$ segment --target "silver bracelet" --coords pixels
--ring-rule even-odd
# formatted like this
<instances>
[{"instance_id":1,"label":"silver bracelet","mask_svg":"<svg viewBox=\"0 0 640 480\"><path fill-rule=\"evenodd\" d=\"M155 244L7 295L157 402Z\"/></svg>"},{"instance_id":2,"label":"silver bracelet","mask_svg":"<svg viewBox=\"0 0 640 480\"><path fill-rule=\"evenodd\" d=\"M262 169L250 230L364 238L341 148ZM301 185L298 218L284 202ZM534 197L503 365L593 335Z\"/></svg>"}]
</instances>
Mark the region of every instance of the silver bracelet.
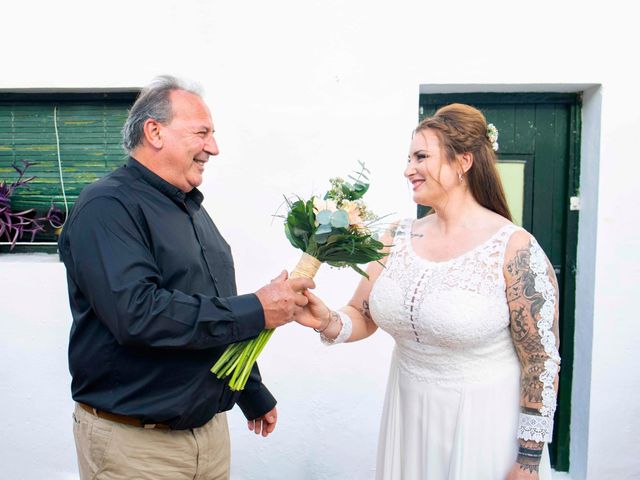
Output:
<instances>
[{"instance_id":1,"label":"silver bracelet","mask_svg":"<svg viewBox=\"0 0 640 480\"><path fill-rule=\"evenodd\" d=\"M313 328L313 330L317 333L322 333L331 325L333 318L334 311L330 311L328 322L326 324L322 329Z\"/></svg>"},{"instance_id":2,"label":"silver bracelet","mask_svg":"<svg viewBox=\"0 0 640 480\"><path fill-rule=\"evenodd\" d=\"M339 332L335 339L331 339L327 337L322 333L320 333L320 337L322 342L326 345L333 345L346 342L350 338L352 331L352 322L350 317L346 313L339 311L332 311L332 321L336 316L340 319L341 323L341 327ZM323 331L327 329L325 328Z\"/></svg>"}]
</instances>

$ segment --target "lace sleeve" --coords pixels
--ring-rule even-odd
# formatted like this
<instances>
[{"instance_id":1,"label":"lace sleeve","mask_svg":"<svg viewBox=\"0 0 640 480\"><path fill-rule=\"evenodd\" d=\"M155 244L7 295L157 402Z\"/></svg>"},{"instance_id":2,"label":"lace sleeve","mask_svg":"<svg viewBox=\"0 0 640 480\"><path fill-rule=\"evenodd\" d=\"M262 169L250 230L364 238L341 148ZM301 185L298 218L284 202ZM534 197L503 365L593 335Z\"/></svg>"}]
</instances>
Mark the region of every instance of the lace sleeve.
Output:
<instances>
[{"instance_id":1,"label":"lace sleeve","mask_svg":"<svg viewBox=\"0 0 640 480\"><path fill-rule=\"evenodd\" d=\"M557 347L557 284L553 270L543 251L532 236L527 247L518 249L506 265L507 291L510 314L512 338L522 366L521 381L522 386L521 397L522 410L517 433L518 438L540 442L551 442L553 427L553 417L556 407L556 382L559 371L560 359Z\"/></svg>"}]
</instances>

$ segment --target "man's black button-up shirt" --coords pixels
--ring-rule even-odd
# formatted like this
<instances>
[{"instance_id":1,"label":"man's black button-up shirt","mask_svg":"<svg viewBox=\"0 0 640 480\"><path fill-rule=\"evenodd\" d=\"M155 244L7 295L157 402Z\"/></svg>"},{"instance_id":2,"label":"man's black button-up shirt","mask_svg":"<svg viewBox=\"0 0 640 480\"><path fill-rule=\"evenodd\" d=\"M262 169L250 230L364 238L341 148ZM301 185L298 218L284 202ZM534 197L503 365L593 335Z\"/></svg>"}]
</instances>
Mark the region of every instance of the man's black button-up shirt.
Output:
<instances>
[{"instance_id":1,"label":"man's black button-up shirt","mask_svg":"<svg viewBox=\"0 0 640 480\"><path fill-rule=\"evenodd\" d=\"M59 240L60 255L66 267L71 311L73 316L69 347L69 359L74 400L108 412L135 417L145 423L163 423L179 430L203 425L217 413L231 408L236 401L249 419L257 418L275 407L275 400L262 383L256 366L242 394L233 392L210 372L210 368L229 344L257 336L264 327L264 313L255 294L237 295L231 250L200 203L204 197L197 189L185 194L131 158L126 165L85 188L75 204Z\"/></svg>"}]
</instances>

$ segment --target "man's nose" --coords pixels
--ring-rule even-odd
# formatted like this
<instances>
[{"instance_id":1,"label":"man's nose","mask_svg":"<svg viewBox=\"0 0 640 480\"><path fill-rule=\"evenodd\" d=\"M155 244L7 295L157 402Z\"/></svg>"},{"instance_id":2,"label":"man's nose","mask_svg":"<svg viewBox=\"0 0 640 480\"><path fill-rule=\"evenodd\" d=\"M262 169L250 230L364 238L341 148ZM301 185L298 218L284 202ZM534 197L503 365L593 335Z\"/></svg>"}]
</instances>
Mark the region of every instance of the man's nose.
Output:
<instances>
[{"instance_id":1,"label":"man's nose","mask_svg":"<svg viewBox=\"0 0 640 480\"><path fill-rule=\"evenodd\" d=\"M214 156L219 154L219 151L217 143L214 137L212 136L210 137L209 137L205 143L203 150L209 154Z\"/></svg>"}]
</instances>

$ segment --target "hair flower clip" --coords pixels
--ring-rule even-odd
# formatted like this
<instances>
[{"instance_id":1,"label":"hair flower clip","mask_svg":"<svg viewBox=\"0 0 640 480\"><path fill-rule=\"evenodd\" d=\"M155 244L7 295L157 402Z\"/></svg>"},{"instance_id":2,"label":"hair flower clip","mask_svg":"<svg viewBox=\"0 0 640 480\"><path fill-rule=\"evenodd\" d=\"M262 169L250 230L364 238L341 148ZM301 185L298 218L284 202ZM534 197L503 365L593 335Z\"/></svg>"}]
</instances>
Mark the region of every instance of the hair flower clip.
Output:
<instances>
[{"instance_id":1,"label":"hair flower clip","mask_svg":"<svg viewBox=\"0 0 640 480\"><path fill-rule=\"evenodd\" d=\"M499 136L498 130L495 126L495 125L491 123L487 125L487 137L488 139L491 143L494 151L498 151L499 146L497 141L498 139L498 134Z\"/></svg>"}]
</instances>

